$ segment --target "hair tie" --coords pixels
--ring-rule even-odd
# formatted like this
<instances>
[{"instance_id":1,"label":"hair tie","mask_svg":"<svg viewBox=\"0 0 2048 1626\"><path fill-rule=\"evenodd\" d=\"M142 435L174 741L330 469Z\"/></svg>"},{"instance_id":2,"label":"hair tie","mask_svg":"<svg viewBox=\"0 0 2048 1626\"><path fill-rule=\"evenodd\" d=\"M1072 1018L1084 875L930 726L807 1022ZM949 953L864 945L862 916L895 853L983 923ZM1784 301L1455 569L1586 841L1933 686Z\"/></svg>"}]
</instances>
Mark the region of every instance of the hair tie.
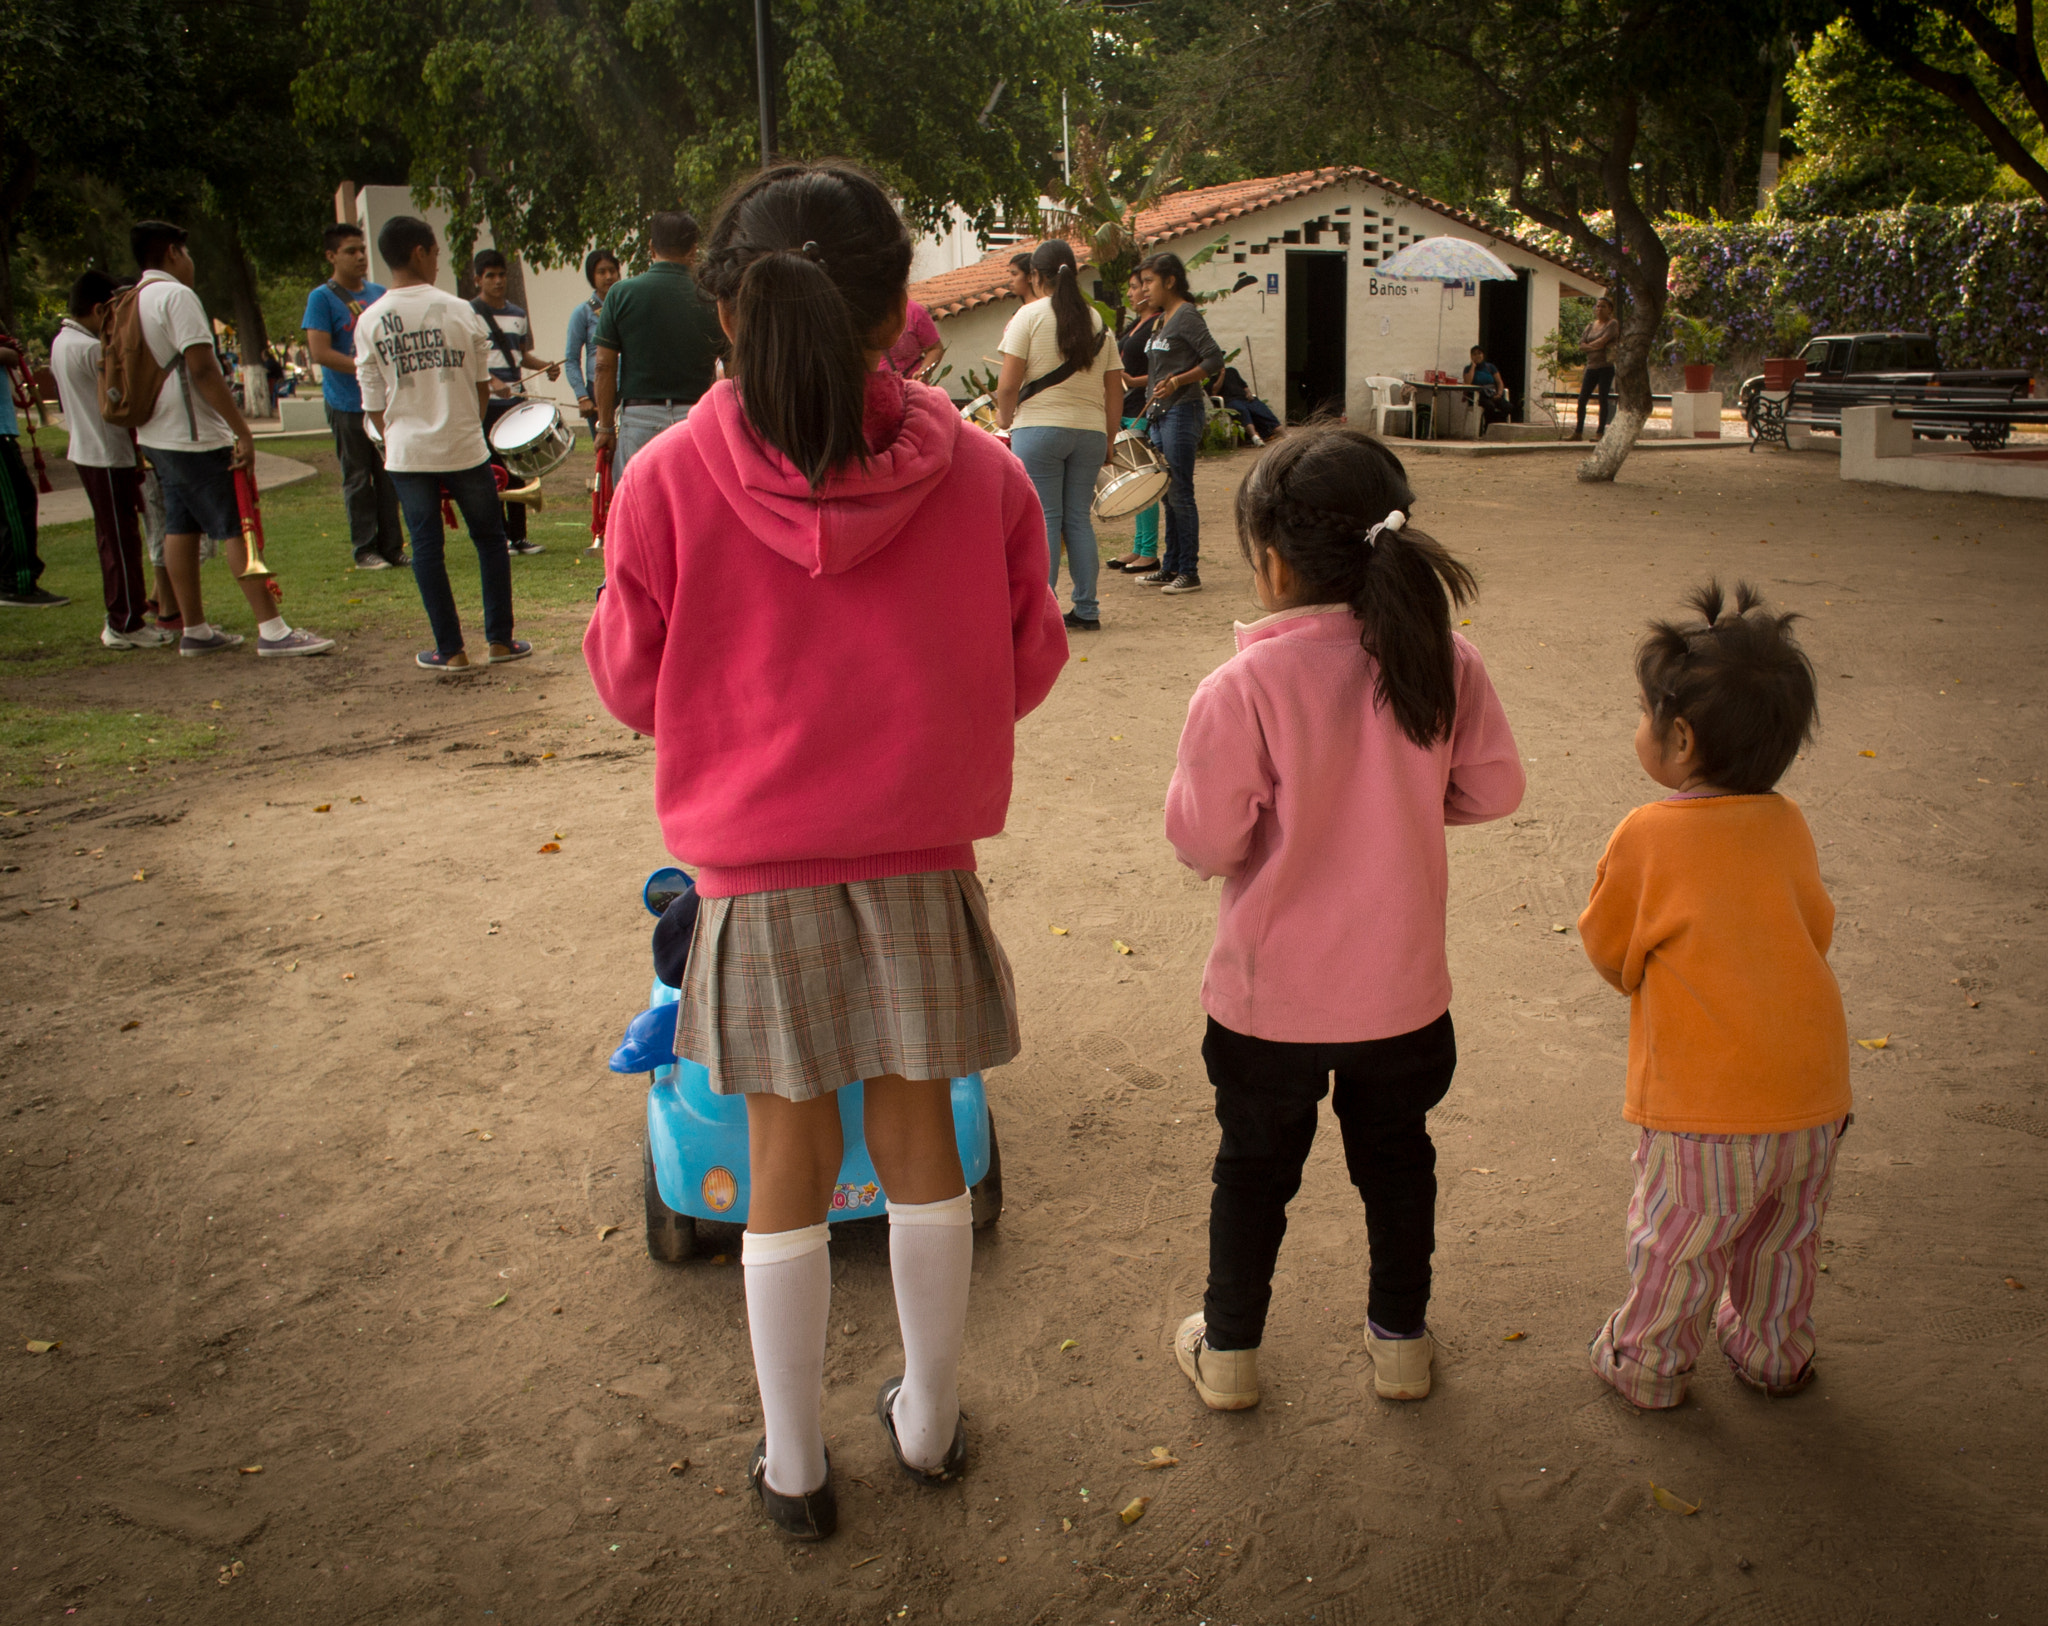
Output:
<instances>
[{"instance_id":1,"label":"hair tie","mask_svg":"<svg viewBox=\"0 0 2048 1626\"><path fill-rule=\"evenodd\" d=\"M1373 525L1364 536L1364 545L1369 551L1376 548L1382 535L1391 535L1397 533L1403 528L1407 516L1400 509L1394 509L1381 521Z\"/></svg>"},{"instance_id":2,"label":"hair tie","mask_svg":"<svg viewBox=\"0 0 2048 1626\"><path fill-rule=\"evenodd\" d=\"M1074 267L1063 262L1056 267L1056 274L1069 275L1073 274Z\"/></svg>"},{"instance_id":3,"label":"hair tie","mask_svg":"<svg viewBox=\"0 0 2048 1626\"><path fill-rule=\"evenodd\" d=\"M814 263L822 265L823 259L818 244L814 241L807 240L801 246L800 252L803 257Z\"/></svg>"}]
</instances>

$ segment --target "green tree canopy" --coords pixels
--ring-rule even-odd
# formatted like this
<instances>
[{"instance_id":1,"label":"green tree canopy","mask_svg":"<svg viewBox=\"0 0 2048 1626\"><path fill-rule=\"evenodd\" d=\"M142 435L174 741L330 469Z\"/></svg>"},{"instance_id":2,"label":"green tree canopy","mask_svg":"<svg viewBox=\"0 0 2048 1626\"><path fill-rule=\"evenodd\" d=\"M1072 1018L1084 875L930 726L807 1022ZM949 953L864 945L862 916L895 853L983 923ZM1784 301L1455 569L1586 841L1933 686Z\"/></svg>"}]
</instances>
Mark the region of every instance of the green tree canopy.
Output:
<instances>
[{"instance_id":1,"label":"green tree canopy","mask_svg":"<svg viewBox=\"0 0 2048 1626\"><path fill-rule=\"evenodd\" d=\"M706 212L734 176L758 164L752 9L726 0L564 0L543 7L524 0L310 0L319 58L296 82L301 109L330 129L394 129L409 148L414 194L447 205L458 249L488 219L496 239L542 264L575 260L594 239L635 248L651 211L681 205ZM873 167L899 192L914 223L935 224L951 204L980 226L1031 209L1056 172L1060 88L1086 86L1092 9L1039 0L775 0L778 141L786 156L848 155Z\"/></svg>"}]
</instances>

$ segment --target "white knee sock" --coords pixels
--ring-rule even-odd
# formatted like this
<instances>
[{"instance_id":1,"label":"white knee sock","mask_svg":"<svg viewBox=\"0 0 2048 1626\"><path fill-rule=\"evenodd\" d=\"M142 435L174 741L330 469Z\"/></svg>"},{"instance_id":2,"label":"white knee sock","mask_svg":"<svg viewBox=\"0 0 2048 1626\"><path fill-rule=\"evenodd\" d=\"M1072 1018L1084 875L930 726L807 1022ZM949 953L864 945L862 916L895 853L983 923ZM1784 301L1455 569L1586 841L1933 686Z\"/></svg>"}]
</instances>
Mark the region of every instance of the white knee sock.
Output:
<instances>
[{"instance_id":1,"label":"white knee sock","mask_svg":"<svg viewBox=\"0 0 2048 1626\"><path fill-rule=\"evenodd\" d=\"M745 1233L742 1252L749 1325L767 1440L766 1476L769 1487L784 1495L804 1495L821 1487L826 1479L822 1425L822 1372L831 1289L827 1226L822 1224L770 1234Z\"/></svg>"},{"instance_id":2,"label":"white knee sock","mask_svg":"<svg viewBox=\"0 0 2048 1626\"><path fill-rule=\"evenodd\" d=\"M917 1467L936 1470L944 1461L953 1441L959 1416L958 1377L972 1266L971 1201L964 1191L957 1197L927 1204L889 1204L891 1267L906 1365L905 1376L892 1411L904 1458Z\"/></svg>"}]
</instances>

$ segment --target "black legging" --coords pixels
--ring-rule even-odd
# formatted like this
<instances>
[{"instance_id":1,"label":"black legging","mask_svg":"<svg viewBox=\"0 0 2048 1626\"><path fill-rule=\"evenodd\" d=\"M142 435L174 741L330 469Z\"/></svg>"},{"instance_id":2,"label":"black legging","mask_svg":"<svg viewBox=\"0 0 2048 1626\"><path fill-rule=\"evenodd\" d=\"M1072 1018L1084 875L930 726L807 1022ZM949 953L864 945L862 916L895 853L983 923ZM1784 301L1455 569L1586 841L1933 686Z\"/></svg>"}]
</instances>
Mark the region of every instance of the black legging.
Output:
<instances>
[{"instance_id":1,"label":"black legging","mask_svg":"<svg viewBox=\"0 0 2048 1626\"><path fill-rule=\"evenodd\" d=\"M1612 365L1585 368L1577 401L1577 433L1582 433L1585 423L1587 400L1598 388L1598 428L1603 435L1609 425L1612 410L1615 369Z\"/></svg>"}]
</instances>

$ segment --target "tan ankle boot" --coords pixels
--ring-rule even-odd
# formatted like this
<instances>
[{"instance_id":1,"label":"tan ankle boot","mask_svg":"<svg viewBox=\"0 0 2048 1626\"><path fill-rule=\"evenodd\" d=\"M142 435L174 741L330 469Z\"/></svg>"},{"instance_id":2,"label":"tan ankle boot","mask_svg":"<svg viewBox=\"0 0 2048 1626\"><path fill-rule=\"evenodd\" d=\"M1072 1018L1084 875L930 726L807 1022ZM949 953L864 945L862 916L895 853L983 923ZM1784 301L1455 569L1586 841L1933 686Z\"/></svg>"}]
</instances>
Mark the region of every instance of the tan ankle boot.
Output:
<instances>
[{"instance_id":1,"label":"tan ankle boot","mask_svg":"<svg viewBox=\"0 0 2048 1626\"><path fill-rule=\"evenodd\" d=\"M1382 1398L1396 1400L1421 1400L1430 1394L1434 1343L1427 1331L1413 1339L1382 1339L1376 1336L1368 1325L1366 1332L1367 1347L1373 1363L1375 1391Z\"/></svg>"},{"instance_id":2,"label":"tan ankle boot","mask_svg":"<svg viewBox=\"0 0 2048 1626\"><path fill-rule=\"evenodd\" d=\"M1257 1350L1217 1351L1206 1346L1206 1326L1203 1314L1197 1311L1182 1322L1175 1338L1176 1360L1207 1406L1220 1411L1247 1409L1258 1404Z\"/></svg>"}]
</instances>

